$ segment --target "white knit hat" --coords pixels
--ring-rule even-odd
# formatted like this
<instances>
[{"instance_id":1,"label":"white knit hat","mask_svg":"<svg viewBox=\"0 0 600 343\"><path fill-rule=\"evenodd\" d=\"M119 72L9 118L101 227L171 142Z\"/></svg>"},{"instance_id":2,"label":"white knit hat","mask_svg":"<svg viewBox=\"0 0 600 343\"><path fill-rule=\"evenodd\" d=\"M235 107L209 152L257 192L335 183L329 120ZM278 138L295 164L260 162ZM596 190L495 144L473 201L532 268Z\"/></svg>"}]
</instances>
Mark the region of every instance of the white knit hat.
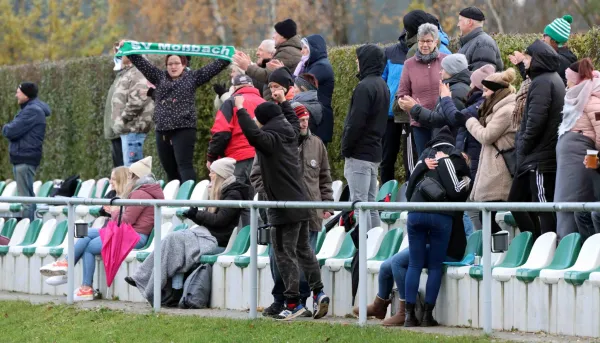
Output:
<instances>
[{"instance_id":1,"label":"white knit hat","mask_svg":"<svg viewBox=\"0 0 600 343\"><path fill-rule=\"evenodd\" d=\"M148 156L143 159L136 162L132 164L129 168L131 172L139 178L142 178L152 173L152 156Z\"/></svg>"},{"instance_id":2,"label":"white knit hat","mask_svg":"<svg viewBox=\"0 0 600 343\"><path fill-rule=\"evenodd\" d=\"M227 179L232 176L233 176L236 163L235 159L229 157L225 157L217 160L213 162L210 166L210 170L225 179Z\"/></svg>"}]
</instances>

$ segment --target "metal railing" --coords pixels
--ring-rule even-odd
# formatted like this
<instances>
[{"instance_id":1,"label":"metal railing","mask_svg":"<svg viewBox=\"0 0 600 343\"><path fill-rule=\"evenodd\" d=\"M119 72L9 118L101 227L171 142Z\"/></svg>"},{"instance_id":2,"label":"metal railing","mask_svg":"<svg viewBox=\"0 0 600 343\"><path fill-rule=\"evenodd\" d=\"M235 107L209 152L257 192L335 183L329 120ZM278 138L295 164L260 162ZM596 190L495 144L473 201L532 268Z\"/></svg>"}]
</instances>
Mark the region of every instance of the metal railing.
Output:
<instances>
[{"instance_id":1,"label":"metal railing","mask_svg":"<svg viewBox=\"0 0 600 343\"><path fill-rule=\"evenodd\" d=\"M265 208L327 209L342 210L359 209L359 283L358 287L359 311L358 325L366 325L367 291L367 260L366 256L367 246L367 211L372 210L395 211L483 211L483 325L484 333L492 333L491 250L491 211L506 211L521 212L525 211L542 212L581 212L600 211L600 203L428 203L360 202L353 204L349 202L289 202L257 201L221 201L163 200L142 200L128 199L113 201L112 206L154 206L155 211L154 240L154 312L160 311L161 303L161 275L160 271L161 261L161 208L166 206L185 207L207 207L250 208L251 216L250 251L251 255L250 268L250 281L251 285L249 318L253 319L257 318L258 281L257 276L257 243L258 209ZM74 296L74 240L75 205L110 205L110 199L54 198L7 197L0 197L0 202L11 203L62 205L68 206L68 282L67 303L72 305Z\"/></svg>"}]
</instances>

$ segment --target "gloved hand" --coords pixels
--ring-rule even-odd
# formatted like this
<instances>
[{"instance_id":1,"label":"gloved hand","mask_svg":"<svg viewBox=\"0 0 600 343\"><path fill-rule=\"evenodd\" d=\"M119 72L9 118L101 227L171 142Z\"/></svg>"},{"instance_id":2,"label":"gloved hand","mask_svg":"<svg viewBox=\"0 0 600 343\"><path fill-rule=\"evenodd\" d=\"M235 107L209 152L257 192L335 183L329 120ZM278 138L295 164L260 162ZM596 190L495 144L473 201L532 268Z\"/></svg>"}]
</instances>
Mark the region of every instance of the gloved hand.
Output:
<instances>
[{"instance_id":1,"label":"gloved hand","mask_svg":"<svg viewBox=\"0 0 600 343\"><path fill-rule=\"evenodd\" d=\"M457 111L455 115L455 122L457 127L465 127L466 123L467 120L471 118L471 116L462 112L463 111Z\"/></svg>"},{"instance_id":2,"label":"gloved hand","mask_svg":"<svg viewBox=\"0 0 600 343\"><path fill-rule=\"evenodd\" d=\"M188 219L192 219L191 220L195 219L198 211L198 208L196 207L192 207L187 210L188 211L183 212L183 216Z\"/></svg>"},{"instance_id":3,"label":"gloved hand","mask_svg":"<svg viewBox=\"0 0 600 343\"><path fill-rule=\"evenodd\" d=\"M217 83L213 84L213 89L218 96L220 97L225 93L227 92L227 89L225 84L222 84Z\"/></svg>"}]
</instances>

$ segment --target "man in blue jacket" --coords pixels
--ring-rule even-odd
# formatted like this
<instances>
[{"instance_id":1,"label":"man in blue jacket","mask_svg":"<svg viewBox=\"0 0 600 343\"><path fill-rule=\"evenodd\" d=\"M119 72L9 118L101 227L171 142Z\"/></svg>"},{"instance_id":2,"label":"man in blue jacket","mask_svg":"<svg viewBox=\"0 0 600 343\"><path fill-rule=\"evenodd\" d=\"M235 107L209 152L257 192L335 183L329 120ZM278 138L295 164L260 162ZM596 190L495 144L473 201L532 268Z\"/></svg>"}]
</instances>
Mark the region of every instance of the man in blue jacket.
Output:
<instances>
[{"instance_id":1,"label":"man in blue jacket","mask_svg":"<svg viewBox=\"0 0 600 343\"><path fill-rule=\"evenodd\" d=\"M325 145L332 141L334 122L333 110L331 105L334 88L334 74L332 66L328 58L326 42L324 38L319 33L306 37L310 50L310 54L304 72L312 74L317 78L318 84L317 97L323 108L323 118L315 133L322 141Z\"/></svg>"},{"instance_id":2,"label":"man in blue jacket","mask_svg":"<svg viewBox=\"0 0 600 343\"><path fill-rule=\"evenodd\" d=\"M395 165L400 148L401 142L403 142L403 164L407 181L418 159L412 138L409 118L394 118L393 107L405 60L413 56L408 52L412 47L416 47L416 39L418 27L426 22L438 26L440 33L440 51L447 54L452 54L448 48L449 38L443 31L436 17L421 10L415 10L406 14L403 19L404 29L398 43L385 49L385 54L387 62L382 77L387 83L390 93L390 102L386 130L383 139L383 158L381 164L381 180L382 184L395 178Z\"/></svg>"},{"instance_id":3,"label":"man in blue jacket","mask_svg":"<svg viewBox=\"0 0 600 343\"><path fill-rule=\"evenodd\" d=\"M46 126L46 119L51 113L49 106L45 103L37 99L38 89L35 83L25 82L18 86L16 93L16 97L21 108L13 120L2 128L2 133L9 141L9 149L10 161L13 166L14 177L17 183L17 192L18 196L34 197L33 184L36 170L41 162ZM23 217L33 220L36 206L32 204L24 206Z\"/></svg>"}]
</instances>

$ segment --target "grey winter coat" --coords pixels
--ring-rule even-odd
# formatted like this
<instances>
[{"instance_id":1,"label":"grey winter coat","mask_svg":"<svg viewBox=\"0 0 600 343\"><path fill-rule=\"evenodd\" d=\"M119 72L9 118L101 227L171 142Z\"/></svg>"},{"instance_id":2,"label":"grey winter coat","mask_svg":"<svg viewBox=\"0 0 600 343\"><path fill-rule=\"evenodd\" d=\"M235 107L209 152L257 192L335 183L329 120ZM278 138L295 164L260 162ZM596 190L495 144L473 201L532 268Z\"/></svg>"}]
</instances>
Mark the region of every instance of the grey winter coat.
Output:
<instances>
[{"instance_id":1,"label":"grey winter coat","mask_svg":"<svg viewBox=\"0 0 600 343\"><path fill-rule=\"evenodd\" d=\"M465 55L469 64L469 70L474 71L487 64L491 64L495 66L497 71L502 71L504 67L499 48L493 38L484 32L482 28L477 28L468 34L460 38L461 49L457 52Z\"/></svg>"}]
</instances>

